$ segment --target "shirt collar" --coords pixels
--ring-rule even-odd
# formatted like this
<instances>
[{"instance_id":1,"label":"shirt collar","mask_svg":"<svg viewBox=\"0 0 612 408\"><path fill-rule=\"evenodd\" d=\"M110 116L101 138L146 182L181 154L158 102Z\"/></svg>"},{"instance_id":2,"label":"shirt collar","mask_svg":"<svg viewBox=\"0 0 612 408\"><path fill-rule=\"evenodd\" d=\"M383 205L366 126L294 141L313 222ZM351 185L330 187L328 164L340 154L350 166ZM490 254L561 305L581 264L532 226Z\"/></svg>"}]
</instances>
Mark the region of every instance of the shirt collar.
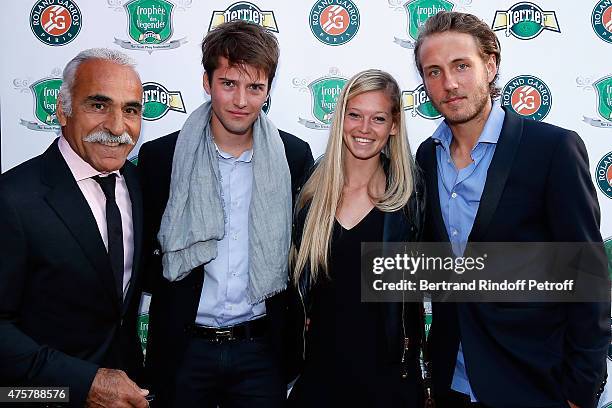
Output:
<instances>
[{"instance_id":1,"label":"shirt collar","mask_svg":"<svg viewBox=\"0 0 612 408\"><path fill-rule=\"evenodd\" d=\"M251 162L253 155L253 149L250 149L245 151L237 158L236 158L229 153L225 152L218 147L215 142L215 148L217 152L219 158L227 160L235 159L233 160L237 161L244 162L248 163Z\"/></svg>"},{"instance_id":2,"label":"shirt collar","mask_svg":"<svg viewBox=\"0 0 612 408\"><path fill-rule=\"evenodd\" d=\"M494 101L488 118L476 144L475 147L480 143L484 143L497 144L502 129L505 116L505 113L501 106L499 101ZM447 149L448 149L451 143L453 135L445 120L443 121L432 135L431 138L438 141Z\"/></svg>"},{"instance_id":3,"label":"shirt collar","mask_svg":"<svg viewBox=\"0 0 612 408\"><path fill-rule=\"evenodd\" d=\"M58 141L58 147L72 174L76 181L80 181L91 178L98 175L106 175L110 173L101 173L80 157L72 148L64 137L60 132L60 137ZM114 173L119 177L121 177L121 173L117 170L112 172Z\"/></svg>"},{"instance_id":4,"label":"shirt collar","mask_svg":"<svg viewBox=\"0 0 612 408\"><path fill-rule=\"evenodd\" d=\"M233 160L241 162L249 163L252 161L253 153L253 149L245 150L237 159L229 153L222 151L218 146L215 141L214 135L213 134L210 119L206 127L208 127L207 131L210 136L213 143L217 152L218 158L225 160Z\"/></svg>"}]
</instances>

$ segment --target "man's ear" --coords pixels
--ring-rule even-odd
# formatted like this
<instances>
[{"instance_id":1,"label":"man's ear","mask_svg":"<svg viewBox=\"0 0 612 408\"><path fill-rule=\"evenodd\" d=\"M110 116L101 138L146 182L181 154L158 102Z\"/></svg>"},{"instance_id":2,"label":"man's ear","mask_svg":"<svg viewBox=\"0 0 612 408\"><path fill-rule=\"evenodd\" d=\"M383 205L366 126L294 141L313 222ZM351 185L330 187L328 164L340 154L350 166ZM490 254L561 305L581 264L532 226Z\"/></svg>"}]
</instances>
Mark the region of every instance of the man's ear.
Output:
<instances>
[{"instance_id":1,"label":"man's ear","mask_svg":"<svg viewBox=\"0 0 612 408\"><path fill-rule=\"evenodd\" d=\"M207 73L205 72L203 76L203 86L207 94L209 95L211 94L209 78Z\"/></svg>"},{"instance_id":2,"label":"man's ear","mask_svg":"<svg viewBox=\"0 0 612 408\"><path fill-rule=\"evenodd\" d=\"M59 123L62 127L66 126L67 120L67 115L64 113L62 99L58 97L56 108L56 115Z\"/></svg>"},{"instance_id":3,"label":"man's ear","mask_svg":"<svg viewBox=\"0 0 612 408\"><path fill-rule=\"evenodd\" d=\"M485 64L486 66L488 77L488 82L491 83L497 74L498 69L497 64L496 58L494 54L490 54Z\"/></svg>"}]
</instances>

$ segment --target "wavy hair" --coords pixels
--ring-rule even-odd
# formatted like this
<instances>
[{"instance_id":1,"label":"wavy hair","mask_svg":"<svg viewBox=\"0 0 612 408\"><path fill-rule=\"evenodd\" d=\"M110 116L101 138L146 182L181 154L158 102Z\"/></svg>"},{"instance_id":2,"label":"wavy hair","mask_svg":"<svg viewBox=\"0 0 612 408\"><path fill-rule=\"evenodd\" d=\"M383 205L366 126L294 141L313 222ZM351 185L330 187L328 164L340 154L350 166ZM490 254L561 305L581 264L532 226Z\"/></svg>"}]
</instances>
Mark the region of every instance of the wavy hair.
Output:
<instances>
[{"instance_id":1,"label":"wavy hair","mask_svg":"<svg viewBox=\"0 0 612 408\"><path fill-rule=\"evenodd\" d=\"M491 28L482 20L474 15L467 13L448 11L440 11L435 15L427 19L424 25L419 29L419 33L414 50L414 57L416 65L421 77L423 77L423 69L420 60L419 52L424 40L433 35L446 32L456 32L471 35L474 39L484 62L490 54L494 56L498 72L489 84L489 91L491 98L495 98L499 97L501 91L497 85L497 81L499 77L499 68L501 60L501 47L498 38Z\"/></svg>"}]
</instances>

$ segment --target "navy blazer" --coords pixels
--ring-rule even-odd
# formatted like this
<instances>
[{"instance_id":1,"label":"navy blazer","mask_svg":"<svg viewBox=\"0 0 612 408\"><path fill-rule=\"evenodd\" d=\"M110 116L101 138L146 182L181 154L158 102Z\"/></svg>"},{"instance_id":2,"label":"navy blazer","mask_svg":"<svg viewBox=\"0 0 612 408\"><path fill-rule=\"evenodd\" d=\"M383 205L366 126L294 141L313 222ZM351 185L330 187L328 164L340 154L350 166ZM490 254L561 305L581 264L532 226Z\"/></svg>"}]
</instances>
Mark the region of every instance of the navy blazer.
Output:
<instances>
[{"instance_id":1,"label":"navy blazer","mask_svg":"<svg viewBox=\"0 0 612 408\"><path fill-rule=\"evenodd\" d=\"M493 407L565 407L568 399L583 408L595 407L597 392L605 376L607 348L610 342L610 303L529 304L461 303L434 303L431 333L429 342L435 392L440 395L450 389L460 338L471 386L480 402ZM468 241L473 242L602 242L599 228L600 214L596 194L589 172L588 159L584 144L576 133L545 123L524 119L507 110L502 131L489 169L477 214ZM435 142L430 138L420 145L416 159L424 171L428 201L423 241L449 242L440 207Z\"/></svg>"},{"instance_id":2,"label":"navy blazer","mask_svg":"<svg viewBox=\"0 0 612 408\"><path fill-rule=\"evenodd\" d=\"M128 188L132 205L134 240L134 254L131 283L124 301L118 297L109 258L91 210L59 150L56 140L44 153L0 175L0 297L0 386L70 386L70 406L83 406L98 367L123 369L136 381L142 366L142 351L136 329L136 320L139 301L139 263L141 254L142 208L140 188L134 166L128 161L121 170Z\"/></svg>"}]
</instances>

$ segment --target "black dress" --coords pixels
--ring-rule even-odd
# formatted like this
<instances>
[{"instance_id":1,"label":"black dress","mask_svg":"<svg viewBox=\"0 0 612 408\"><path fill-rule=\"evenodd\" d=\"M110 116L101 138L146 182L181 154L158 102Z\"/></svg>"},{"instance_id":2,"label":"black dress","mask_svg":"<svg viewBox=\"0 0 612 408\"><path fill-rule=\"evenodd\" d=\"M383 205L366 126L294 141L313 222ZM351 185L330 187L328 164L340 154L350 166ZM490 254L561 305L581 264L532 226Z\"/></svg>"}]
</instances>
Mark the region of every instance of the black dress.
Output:
<instances>
[{"instance_id":1,"label":"black dress","mask_svg":"<svg viewBox=\"0 0 612 408\"><path fill-rule=\"evenodd\" d=\"M347 230L336 221L333 229L329 264L330 278L320 278L312 289L312 305L309 330L306 335L306 357L303 370L289 397L289 407L337 407L342 406L373 407L410 407L415 401L407 401L406 389L402 389L398 367L391 364L384 359L385 343L381 304L361 302L361 285L360 256L362 242L379 242L382 238L384 213L374 207L354 228Z\"/></svg>"}]
</instances>

